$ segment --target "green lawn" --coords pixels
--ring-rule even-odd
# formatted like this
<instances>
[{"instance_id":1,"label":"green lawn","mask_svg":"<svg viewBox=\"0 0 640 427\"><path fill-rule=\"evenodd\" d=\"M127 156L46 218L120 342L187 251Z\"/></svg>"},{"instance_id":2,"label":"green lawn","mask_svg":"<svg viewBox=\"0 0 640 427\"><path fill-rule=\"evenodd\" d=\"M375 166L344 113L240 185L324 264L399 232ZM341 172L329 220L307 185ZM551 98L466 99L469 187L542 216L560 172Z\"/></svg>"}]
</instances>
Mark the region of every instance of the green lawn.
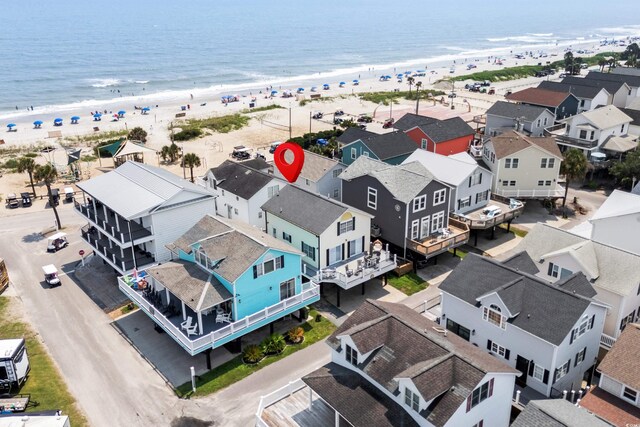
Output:
<instances>
[{"instance_id":1,"label":"green lawn","mask_svg":"<svg viewBox=\"0 0 640 427\"><path fill-rule=\"evenodd\" d=\"M69 392L63 379L44 347L37 338L36 334L27 323L7 319L7 313L12 302L10 298L0 297L0 339L20 338L24 337L26 341L27 352L30 362L31 370L26 382L20 391L21 394L31 394L31 403L38 403L35 407L30 407L27 411L62 410L63 414L68 415L71 421L71 425L75 427L88 425L87 421L76 405L75 399Z\"/></svg>"},{"instance_id":2,"label":"green lawn","mask_svg":"<svg viewBox=\"0 0 640 427\"><path fill-rule=\"evenodd\" d=\"M399 277L391 273L388 277L388 284L399 290L407 295L411 295L425 289L429 286L429 283L421 279L417 274L411 272Z\"/></svg>"},{"instance_id":3,"label":"green lawn","mask_svg":"<svg viewBox=\"0 0 640 427\"><path fill-rule=\"evenodd\" d=\"M513 224L510 228L510 232L511 232L517 236L524 238L528 233L528 231L514 227ZM507 229L507 224L504 224L504 223L499 225L499 227L505 230Z\"/></svg>"},{"instance_id":4,"label":"green lawn","mask_svg":"<svg viewBox=\"0 0 640 427\"><path fill-rule=\"evenodd\" d=\"M458 249L457 247L455 256L459 257L460 259L464 259L467 255L469 253L459 248ZM454 253L453 249L449 249L449 251L448 252L452 254Z\"/></svg>"},{"instance_id":5,"label":"green lawn","mask_svg":"<svg viewBox=\"0 0 640 427\"><path fill-rule=\"evenodd\" d=\"M317 342L329 336L336 328L332 323L323 317L320 322L316 322L315 319L317 313L314 309L310 311L311 319L300 326L305 330L304 343L296 345L288 345L282 354L275 356L268 356L256 365L247 365L242 362L242 356L240 355L229 361L200 376L196 384L197 390L195 394L192 391L190 382L184 384L178 387L176 391L179 397L202 396L212 394L234 383L243 379L257 371L267 366L284 358L293 353Z\"/></svg>"}]
</instances>

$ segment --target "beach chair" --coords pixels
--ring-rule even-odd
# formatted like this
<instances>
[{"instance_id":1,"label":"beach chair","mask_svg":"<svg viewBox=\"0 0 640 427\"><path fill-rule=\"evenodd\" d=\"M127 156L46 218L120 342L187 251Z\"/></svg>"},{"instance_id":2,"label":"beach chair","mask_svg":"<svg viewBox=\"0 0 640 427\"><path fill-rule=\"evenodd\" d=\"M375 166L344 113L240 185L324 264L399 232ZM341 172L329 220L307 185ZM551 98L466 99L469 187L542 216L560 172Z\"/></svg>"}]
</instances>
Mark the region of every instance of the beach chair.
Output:
<instances>
[{"instance_id":1,"label":"beach chair","mask_svg":"<svg viewBox=\"0 0 640 427\"><path fill-rule=\"evenodd\" d=\"M193 323L192 325L193 320L191 316L188 316L186 320L182 322L181 323L181 329L184 330L188 330L188 329L193 327Z\"/></svg>"},{"instance_id":2,"label":"beach chair","mask_svg":"<svg viewBox=\"0 0 640 427\"><path fill-rule=\"evenodd\" d=\"M94 132L98 132L100 131L99 127L95 126L96 127L93 127Z\"/></svg>"},{"instance_id":3,"label":"beach chair","mask_svg":"<svg viewBox=\"0 0 640 427\"><path fill-rule=\"evenodd\" d=\"M216 315L216 323L232 322L231 321L231 317L230 313L224 313L224 312Z\"/></svg>"},{"instance_id":4,"label":"beach chair","mask_svg":"<svg viewBox=\"0 0 640 427\"><path fill-rule=\"evenodd\" d=\"M188 336L195 335L199 334L197 332L198 325L196 323L191 326L184 329L186 331Z\"/></svg>"}]
</instances>

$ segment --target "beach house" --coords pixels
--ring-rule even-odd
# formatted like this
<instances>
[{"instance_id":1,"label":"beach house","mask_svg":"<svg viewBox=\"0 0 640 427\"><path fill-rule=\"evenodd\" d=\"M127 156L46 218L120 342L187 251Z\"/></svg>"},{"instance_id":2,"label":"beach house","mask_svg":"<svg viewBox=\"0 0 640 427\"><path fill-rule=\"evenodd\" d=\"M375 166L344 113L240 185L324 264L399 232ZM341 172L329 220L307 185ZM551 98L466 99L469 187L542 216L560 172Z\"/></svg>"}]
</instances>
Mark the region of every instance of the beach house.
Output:
<instances>
[{"instance_id":1,"label":"beach house","mask_svg":"<svg viewBox=\"0 0 640 427\"><path fill-rule=\"evenodd\" d=\"M359 156L366 156L393 165L402 163L407 157L417 149L416 144L405 133L396 131L384 134L360 138L350 143L346 144L342 147L342 163L348 166L354 162Z\"/></svg>"},{"instance_id":2,"label":"beach house","mask_svg":"<svg viewBox=\"0 0 640 427\"><path fill-rule=\"evenodd\" d=\"M367 300L326 340L331 349L331 362L261 400L257 415L258 421L278 419L287 424L310 425L304 422L305 417L312 416L323 426L338 425L396 427L423 426L427 427L488 426L505 427L509 426L515 377L520 373L502 360L450 333L405 305L371 300Z\"/></svg>"},{"instance_id":3,"label":"beach house","mask_svg":"<svg viewBox=\"0 0 640 427\"><path fill-rule=\"evenodd\" d=\"M302 252L302 275L320 283L334 283L338 292L338 306L340 302L340 289L348 290L357 285L362 285L369 280L382 275L395 268L397 263L394 255L380 242L371 243L370 231L372 215L335 200L312 193L289 184L263 205L267 232L279 240Z\"/></svg>"},{"instance_id":4,"label":"beach house","mask_svg":"<svg viewBox=\"0 0 640 427\"><path fill-rule=\"evenodd\" d=\"M516 251L525 251L537 265L537 276L553 282L561 281L577 272L581 272L586 276L597 293L595 298L608 306L608 311L603 328L603 334L600 342L603 349L609 349L626 325L640 319L640 259L640 254L636 254L585 238L566 230L555 228L545 224L536 224L517 247ZM620 228L621 234L626 229L621 221Z\"/></svg>"},{"instance_id":5,"label":"beach house","mask_svg":"<svg viewBox=\"0 0 640 427\"><path fill-rule=\"evenodd\" d=\"M590 111L602 106L609 105L613 103L613 97L605 88L596 86L589 86L558 82L554 81L543 81L538 86L538 88L557 92L570 93L579 100L577 113L585 111Z\"/></svg>"},{"instance_id":6,"label":"beach house","mask_svg":"<svg viewBox=\"0 0 640 427\"><path fill-rule=\"evenodd\" d=\"M174 241L195 224L206 214L215 212L214 195L200 186L191 183L163 169L145 164L129 161L114 170L86 181L76 184L82 193L74 198L75 211L89 223L81 229L82 239L90 245L96 255L120 274L171 259L171 254L165 245Z\"/></svg>"},{"instance_id":7,"label":"beach house","mask_svg":"<svg viewBox=\"0 0 640 427\"><path fill-rule=\"evenodd\" d=\"M405 133L416 143L418 147L428 151L443 155L451 155L467 151L473 140L475 133L474 129L459 117L455 117L444 120L441 120L430 117L407 113L394 123L393 127Z\"/></svg>"},{"instance_id":8,"label":"beach house","mask_svg":"<svg viewBox=\"0 0 640 427\"><path fill-rule=\"evenodd\" d=\"M520 91L514 92L505 96L508 101L547 108L552 112L556 121L562 119L575 115L578 110L579 101L575 96L568 92L560 92L539 88L528 88Z\"/></svg>"},{"instance_id":9,"label":"beach house","mask_svg":"<svg viewBox=\"0 0 640 427\"><path fill-rule=\"evenodd\" d=\"M371 231L373 237L378 237L400 249L405 257L408 250L424 259L432 257L466 243L469 237L469 229L465 224L449 217L453 187L439 180L417 161L394 166L362 156L347 168L341 175L344 190L343 201L364 211L374 217L374 225Z\"/></svg>"},{"instance_id":10,"label":"beach house","mask_svg":"<svg viewBox=\"0 0 640 427\"><path fill-rule=\"evenodd\" d=\"M516 130L524 134L531 136L543 136L545 128L554 124L555 118L551 111L544 107L531 105L514 103L502 101L497 101L486 111L486 128L485 135L493 136L508 130Z\"/></svg>"},{"instance_id":11,"label":"beach house","mask_svg":"<svg viewBox=\"0 0 640 427\"><path fill-rule=\"evenodd\" d=\"M277 194L281 188L286 185L285 181L276 178L272 175L258 171L242 163L226 160L220 165L209 170L201 182L216 196L215 205L215 211L217 215L230 219L237 219L264 230L264 216L261 206L270 198Z\"/></svg>"},{"instance_id":12,"label":"beach house","mask_svg":"<svg viewBox=\"0 0 640 427\"><path fill-rule=\"evenodd\" d=\"M303 278L301 272L301 252L246 223L207 215L184 234L166 247L172 252L173 260L117 278L120 290L186 351L193 355L222 346L319 300L319 290L316 284Z\"/></svg>"},{"instance_id":13,"label":"beach house","mask_svg":"<svg viewBox=\"0 0 640 427\"><path fill-rule=\"evenodd\" d=\"M337 200L341 200L341 181L338 177L345 167L343 166L337 158L330 158L304 149L304 163L299 176L293 184L308 191L328 197ZM285 179L278 168L274 168L274 176L282 180ZM290 163L293 161L293 154L288 150L285 154L286 161Z\"/></svg>"},{"instance_id":14,"label":"beach house","mask_svg":"<svg viewBox=\"0 0 640 427\"><path fill-rule=\"evenodd\" d=\"M593 78L590 72L588 76L583 78L574 76L569 76L562 79L561 83L576 86L587 86L606 89L606 90L611 96L609 104L621 108L627 107L636 96L632 96L633 91L624 81L618 80L619 81Z\"/></svg>"},{"instance_id":15,"label":"beach house","mask_svg":"<svg viewBox=\"0 0 640 427\"><path fill-rule=\"evenodd\" d=\"M611 424L603 421L591 412L565 399L545 399L541 400L532 400L528 402L524 409L511 424L511 427L538 427L542 426L555 427L575 426L586 427L611 427Z\"/></svg>"},{"instance_id":16,"label":"beach house","mask_svg":"<svg viewBox=\"0 0 640 427\"><path fill-rule=\"evenodd\" d=\"M583 379L590 380L599 350L600 339L607 309L605 305L592 299L596 294L587 277L581 272L574 273L553 284L536 276L538 272L535 262L523 251L502 262L469 253L441 284L441 324L449 330L494 355L522 373L516 380L517 386L526 387L539 393L539 397L561 397L563 391L580 390Z\"/></svg>"},{"instance_id":17,"label":"beach house","mask_svg":"<svg viewBox=\"0 0 640 427\"><path fill-rule=\"evenodd\" d=\"M630 324L620 336L618 340L604 358L596 370L601 374L598 386L593 388L580 400L579 405L607 422L617 426L630 426L640 424L640 362L638 358L640 351L640 324Z\"/></svg>"},{"instance_id":18,"label":"beach house","mask_svg":"<svg viewBox=\"0 0 640 427\"><path fill-rule=\"evenodd\" d=\"M492 192L500 196L523 199L550 198L564 197L564 189L558 183L561 162L563 158L554 137L530 137L515 131L509 131L491 137L484 143L482 161L493 174Z\"/></svg>"}]
</instances>

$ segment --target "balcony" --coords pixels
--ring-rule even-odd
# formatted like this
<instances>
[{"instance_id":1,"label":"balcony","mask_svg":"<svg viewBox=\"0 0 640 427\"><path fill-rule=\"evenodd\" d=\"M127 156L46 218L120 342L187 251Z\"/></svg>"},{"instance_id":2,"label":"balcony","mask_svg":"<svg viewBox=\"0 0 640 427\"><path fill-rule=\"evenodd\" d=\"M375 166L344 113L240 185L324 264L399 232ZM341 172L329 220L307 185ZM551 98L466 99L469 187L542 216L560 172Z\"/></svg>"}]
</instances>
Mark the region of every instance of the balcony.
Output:
<instances>
[{"instance_id":1,"label":"balcony","mask_svg":"<svg viewBox=\"0 0 640 427\"><path fill-rule=\"evenodd\" d=\"M525 198L534 199L559 198L564 197L565 188L557 184L556 184L555 188L545 189L533 189L529 190L521 189L514 189L498 188L493 192L497 195L507 198L512 198L521 199Z\"/></svg>"},{"instance_id":2,"label":"balcony","mask_svg":"<svg viewBox=\"0 0 640 427\"><path fill-rule=\"evenodd\" d=\"M303 275L317 282L322 282L333 283L344 289L349 289L397 268L397 258L388 251L388 245L386 250L379 249L377 252L374 245L373 255L369 255L362 253L319 270L309 265L302 263Z\"/></svg>"},{"instance_id":3,"label":"balcony","mask_svg":"<svg viewBox=\"0 0 640 427\"><path fill-rule=\"evenodd\" d=\"M470 231L468 225L461 221L449 217L449 224L448 228L442 230L438 233L419 240L407 239L407 248L415 252L423 255L427 258L431 257L466 243L469 239Z\"/></svg>"},{"instance_id":4,"label":"balcony","mask_svg":"<svg viewBox=\"0 0 640 427\"><path fill-rule=\"evenodd\" d=\"M601 336L600 342L600 346L605 349L610 349L615 343L617 339L603 333Z\"/></svg>"},{"instance_id":5,"label":"balcony","mask_svg":"<svg viewBox=\"0 0 640 427\"><path fill-rule=\"evenodd\" d=\"M319 287L314 282L304 283L302 292L244 318L229 322L217 322L216 310L210 310L206 312L195 313L166 289L158 292L160 288L153 277L146 275L150 286L147 290L134 289L132 278L128 276L118 277L119 289L160 327L166 332L184 349L191 355L196 355L206 350L219 347L233 340L319 300ZM198 329L195 334L190 335L180 327L186 316L197 317ZM182 306L182 314L175 308L177 303ZM140 277L145 273L141 272Z\"/></svg>"},{"instance_id":6,"label":"balcony","mask_svg":"<svg viewBox=\"0 0 640 427\"><path fill-rule=\"evenodd\" d=\"M115 245L110 245L111 241L95 227L90 226L86 226L81 229L81 238L85 241L92 247L97 254L114 268L122 274L135 268L145 267L155 263L153 255L135 246L133 250L135 254L135 263L131 247L124 249Z\"/></svg>"},{"instance_id":7,"label":"balcony","mask_svg":"<svg viewBox=\"0 0 640 427\"><path fill-rule=\"evenodd\" d=\"M583 149L592 150L598 146L598 140L584 140L582 139L569 137L565 135L556 136L556 144L563 145Z\"/></svg>"},{"instance_id":8,"label":"balcony","mask_svg":"<svg viewBox=\"0 0 640 427\"><path fill-rule=\"evenodd\" d=\"M511 221L521 215L524 209L524 204L514 199L507 198L497 195L491 194L491 205L497 206L501 209L502 213L493 217L489 218L482 213L486 206L464 214L459 214L451 213L451 217L468 225L470 229L487 229L505 222Z\"/></svg>"},{"instance_id":9,"label":"balcony","mask_svg":"<svg viewBox=\"0 0 640 427\"><path fill-rule=\"evenodd\" d=\"M134 221L128 221L108 208L96 201L96 210L92 204L82 204L74 200L74 204L75 210L97 227L102 233L109 236L120 245L130 246L131 242L135 243L139 243L152 240L153 233L151 229L142 226ZM107 212L105 216L105 208Z\"/></svg>"}]
</instances>

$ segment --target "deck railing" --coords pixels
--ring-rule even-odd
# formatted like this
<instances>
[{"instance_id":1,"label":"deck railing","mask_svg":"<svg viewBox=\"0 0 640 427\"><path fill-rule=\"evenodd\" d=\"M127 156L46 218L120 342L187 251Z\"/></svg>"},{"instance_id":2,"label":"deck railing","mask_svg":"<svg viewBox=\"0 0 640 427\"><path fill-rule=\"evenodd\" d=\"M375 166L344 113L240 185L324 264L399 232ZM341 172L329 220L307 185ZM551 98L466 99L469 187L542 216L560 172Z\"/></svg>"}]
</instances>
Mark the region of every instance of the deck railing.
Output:
<instances>
[{"instance_id":1,"label":"deck railing","mask_svg":"<svg viewBox=\"0 0 640 427\"><path fill-rule=\"evenodd\" d=\"M462 214L450 213L450 217L465 223L472 229L486 229L511 220L520 216L524 209L524 203L521 202L513 203L507 198L497 195L492 194L491 199L503 203L509 207L509 211L503 213L491 218L487 218L473 219Z\"/></svg>"},{"instance_id":2,"label":"deck railing","mask_svg":"<svg viewBox=\"0 0 640 427\"><path fill-rule=\"evenodd\" d=\"M102 233L111 237L120 245L124 245L136 240L151 236L153 235L153 230L150 228L143 227L136 223L135 222L130 234L128 228L124 231L119 231L117 226L104 217L104 215L96 213L92 206L83 205L74 199L74 206L76 211L93 223L96 227L100 229ZM123 227L127 227L127 220L122 219L120 226Z\"/></svg>"},{"instance_id":3,"label":"deck railing","mask_svg":"<svg viewBox=\"0 0 640 427\"><path fill-rule=\"evenodd\" d=\"M266 395L261 396L259 405L256 414L256 426L261 427L269 427L269 425L262 420L262 414L265 408L283 399L292 395L296 392L305 388L306 384L300 379L289 382L288 384Z\"/></svg>"},{"instance_id":4,"label":"deck railing","mask_svg":"<svg viewBox=\"0 0 640 427\"><path fill-rule=\"evenodd\" d=\"M601 346L607 349L611 348L616 341L617 339L608 335L603 333L601 336L600 343Z\"/></svg>"},{"instance_id":5,"label":"deck railing","mask_svg":"<svg viewBox=\"0 0 640 427\"><path fill-rule=\"evenodd\" d=\"M449 237L440 236L428 237L421 242L410 239L407 239L407 248L408 248L427 257L434 256L447 250L461 245L465 243L469 240L470 232L468 225L463 222L453 218L449 218L449 229L454 229Z\"/></svg>"},{"instance_id":6,"label":"deck railing","mask_svg":"<svg viewBox=\"0 0 640 427\"><path fill-rule=\"evenodd\" d=\"M498 188L495 191L496 194L504 197L523 198L543 198L564 197L564 188L557 184L555 189L542 189L522 190L518 189L514 190L510 190Z\"/></svg>"}]
</instances>

